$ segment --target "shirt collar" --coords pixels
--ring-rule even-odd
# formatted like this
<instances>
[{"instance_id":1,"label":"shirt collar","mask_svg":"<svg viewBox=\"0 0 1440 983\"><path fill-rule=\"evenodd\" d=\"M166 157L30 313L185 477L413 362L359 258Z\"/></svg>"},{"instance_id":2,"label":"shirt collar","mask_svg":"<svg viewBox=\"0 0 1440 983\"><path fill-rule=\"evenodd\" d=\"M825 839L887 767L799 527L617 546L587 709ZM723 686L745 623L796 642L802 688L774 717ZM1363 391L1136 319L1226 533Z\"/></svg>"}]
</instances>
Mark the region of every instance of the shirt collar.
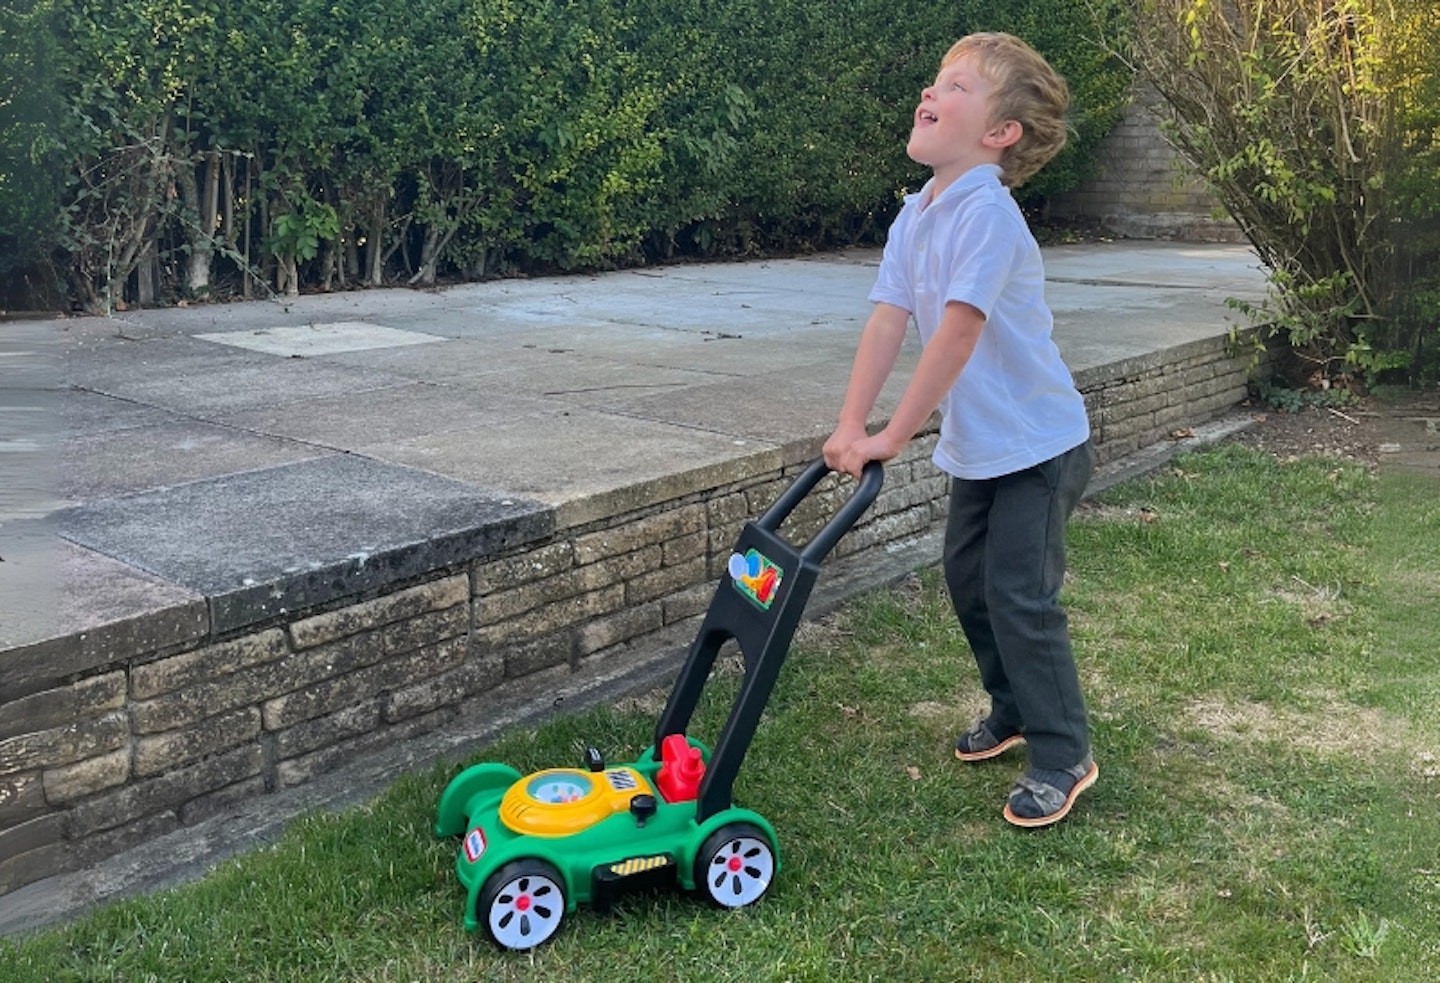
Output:
<instances>
[{"instance_id":1,"label":"shirt collar","mask_svg":"<svg viewBox=\"0 0 1440 983\"><path fill-rule=\"evenodd\" d=\"M937 200L932 200L924 207L928 209L939 201L946 200L987 184L999 183L1004 170L997 164L979 164L969 169L944 190ZM925 184L920 191L907 197L924 203L934 183L933 175Z\"/></svg>"}]
</instances>

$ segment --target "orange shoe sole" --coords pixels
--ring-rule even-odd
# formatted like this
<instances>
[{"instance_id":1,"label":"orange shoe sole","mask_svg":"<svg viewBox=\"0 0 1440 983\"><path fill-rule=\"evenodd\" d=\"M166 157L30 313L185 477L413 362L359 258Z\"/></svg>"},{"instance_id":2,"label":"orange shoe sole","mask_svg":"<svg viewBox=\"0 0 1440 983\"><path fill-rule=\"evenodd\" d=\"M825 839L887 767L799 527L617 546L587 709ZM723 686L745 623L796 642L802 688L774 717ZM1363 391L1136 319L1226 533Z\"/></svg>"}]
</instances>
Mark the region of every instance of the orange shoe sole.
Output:
<instances>
[{"instance_id":1,"label":"orange shoe sole","mask_svg":"<svg viewBox=\"0 0 1440 983\"><path fill-rule=\"evenodd\" d=\"M1004 818L1013 825L1024 828L1037 828L1051 825L1065 818L1069 813L1079 795L1094 784L1098 777L1098 765L1093 761L1088 771L1079 779L1071 790L1062 806L1054 813L1045 816L1033 818L1022 817L1014 813L1007 802L1003 812Z\"/></svg>"},{"instance_id":2,"label":"orange shoe sole","mask_svg":"<svg viewBox=\"0 0 1440 983\"><path fill-rule=\"evenodd\" d=\"M962 752L957 748L954 753L957 759L964 762L974 762L986 760L996 757L1018 744L1024 743L1025 739L1022 734L1017 733L1006 738L990 748L982 751L968 752Z\"/></svg>"}]
</instances>

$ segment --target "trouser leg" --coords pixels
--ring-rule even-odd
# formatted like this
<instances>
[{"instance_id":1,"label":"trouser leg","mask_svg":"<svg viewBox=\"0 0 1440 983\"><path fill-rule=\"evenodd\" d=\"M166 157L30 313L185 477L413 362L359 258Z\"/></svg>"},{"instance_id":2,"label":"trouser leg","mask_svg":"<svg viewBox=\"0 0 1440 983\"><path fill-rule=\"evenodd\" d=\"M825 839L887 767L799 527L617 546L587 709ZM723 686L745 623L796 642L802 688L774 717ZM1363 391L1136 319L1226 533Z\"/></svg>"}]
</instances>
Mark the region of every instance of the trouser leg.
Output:
<instances>
[{"instance_id":1,"label":"trouser leg","mask_svg":"<svg viewBox=\"0 0 1440 983\"><path fill-rule=\"evenodd\" d=\"M992 700L992 721L1023 726L1033 767L1055 769L1073 766L1089 753L1088 720L1071 647L1066 616L1058 601L1065 570L1065 525L1088 483L1094 454L1087 443L1038 466L1000 478L977 482L956 480L953 485L944 561L946 576L955 610L973 650L983 683Z\"/></svg>"},{"instance_id":2,"label":"trouser leg","mask_svg":"<svg viewBox=\"0 0 1440 983\"><path fill-rule=\"evenodd\" d=\"M994 483L989 481L969 481L954 479L952 483L942 565L953 608L971 649L978 669L981 683L991 702L988 720L993 731L1003 734L1022 729L1023 720L1001 660L986 601L986 558L989 529L988 518L994 498Z\"/></svg>"}]
</instances>

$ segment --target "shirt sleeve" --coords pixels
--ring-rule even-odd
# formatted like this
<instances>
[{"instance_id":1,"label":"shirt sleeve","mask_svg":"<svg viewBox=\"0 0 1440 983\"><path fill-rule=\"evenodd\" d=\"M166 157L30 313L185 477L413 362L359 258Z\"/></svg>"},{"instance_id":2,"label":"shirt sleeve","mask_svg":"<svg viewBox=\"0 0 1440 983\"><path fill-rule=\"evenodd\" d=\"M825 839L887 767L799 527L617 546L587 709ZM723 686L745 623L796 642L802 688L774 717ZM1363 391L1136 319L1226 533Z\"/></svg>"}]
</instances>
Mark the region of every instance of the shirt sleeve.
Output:
<instances>
[{"instance_id":1,"label":"shirt sleeve","mask_svg":"<svg viewBox=\"0 0 1440 983\"><path fill-rule=\"evenodd\" d=\"M906 225L911 216L911 208L907 203L890 227L875 284L867 297L871 303L886 303L913 313L915 306L911 284L911 278L902 257Z\"/></svg>"},{"instance_id":2,"label":"shirt sleeve","mask_svg":"<svg viewBox=\"0 0 1440 983\"><path fill-rule=\"evenodd\" d=\"M946 302L957 301L972 305L988 318L1013 275L1022 250L1024 236L1011 211L996 204L987 204L969 210L955 230L956 242L945 297Z\"/></svg>"}]
</instances>

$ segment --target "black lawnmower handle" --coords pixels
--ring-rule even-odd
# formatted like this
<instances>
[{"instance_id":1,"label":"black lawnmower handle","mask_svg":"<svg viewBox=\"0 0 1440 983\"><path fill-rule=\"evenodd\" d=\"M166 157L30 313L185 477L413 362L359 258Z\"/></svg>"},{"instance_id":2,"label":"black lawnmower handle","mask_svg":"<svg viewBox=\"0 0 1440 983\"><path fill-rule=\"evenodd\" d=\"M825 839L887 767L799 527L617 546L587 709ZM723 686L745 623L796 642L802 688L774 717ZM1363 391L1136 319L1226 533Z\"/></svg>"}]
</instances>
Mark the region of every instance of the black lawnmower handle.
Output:
<instances>
[{"instance_id":1,"label":"black lawnmower handle","mask_svg":"<svg viewBox=\"0 0 1440 983\"><path fill-rule=\"evenodd\" d=\"M864 467L855 491L827 523L800 551L803 559L818 565L869 507L881 491L884 476L882 463L870 460ZM773 533L799 504L831 470L821 457L809 466L756 522L759 527Z\"/></svg>"}]
</instances>

